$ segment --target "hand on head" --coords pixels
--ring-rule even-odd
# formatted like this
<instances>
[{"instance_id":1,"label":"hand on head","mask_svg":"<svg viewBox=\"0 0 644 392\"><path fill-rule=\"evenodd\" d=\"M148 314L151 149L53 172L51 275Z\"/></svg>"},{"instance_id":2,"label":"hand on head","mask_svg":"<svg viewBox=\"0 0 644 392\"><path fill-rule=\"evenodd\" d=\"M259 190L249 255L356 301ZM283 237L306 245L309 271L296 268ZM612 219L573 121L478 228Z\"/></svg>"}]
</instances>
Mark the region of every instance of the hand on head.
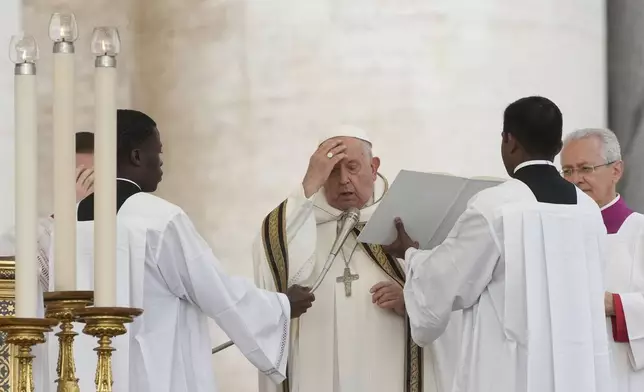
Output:
<instances>
[{"instance_id":1,"label":"hand on head","mask_svg":"<svg viewBox=\"0 0 644 392\"><path fill-rule=\"evenodd\" d=\"M310 288L298 285L294 285L289 287L286 293L291 307L291 317L292 319L300 317L303 314L312 306L312 302L316 299Z\"/></svg>"},{"instance_id":2,"label":"hand on head","mask_svg":"<svg viewBox=\"0 0 644 392\"><path fill-rule=\"evenodd\" d=\"M415 241L409 236L405 230L403 222L400 218L396 218L394 221L397 232L397 236L396 240L389 245L383 246L383 250L387 253L397 258L404 259L405 253L409 248L419 248L419 242Z\"/></svg>"},{"instance_id":3,"label":"hand on head","mask_svg":"<svg viewBox=\"0 0 644 392\"><path fill-rule=\"evenodd\" d=\"M403 316L405 315L405 307L403 289L398 283L391 281L384 281L378 283L371 288L370 292L372 295L372 303L383 309L390 309L397 313L398 315Z\"/></svg>"},{"instance_id":4,"label":"hand on head","mask_svg":"<svg viewBox=\"0 0 644 392\"><path fill-rule=\"evenodd\" d=\"M79 202L89 195L94 192L93 186L94 184L94 168L85 168L84 166L80 166L76 168L76 199L77 203Z\"/></svg>"},{"instance_id":5,"label":"hand on head","mask_svg":"<svg viewBox=\"0 0 644 392\"><path fill-rule=\"evenodd\" d=\"M324 185L333 169L336 164L346 157L346 147L338 137L324 141L313 154L310 159L308 169L303 182L304 191L307 198L316 193Z\"/></svg>"}]
</instances>

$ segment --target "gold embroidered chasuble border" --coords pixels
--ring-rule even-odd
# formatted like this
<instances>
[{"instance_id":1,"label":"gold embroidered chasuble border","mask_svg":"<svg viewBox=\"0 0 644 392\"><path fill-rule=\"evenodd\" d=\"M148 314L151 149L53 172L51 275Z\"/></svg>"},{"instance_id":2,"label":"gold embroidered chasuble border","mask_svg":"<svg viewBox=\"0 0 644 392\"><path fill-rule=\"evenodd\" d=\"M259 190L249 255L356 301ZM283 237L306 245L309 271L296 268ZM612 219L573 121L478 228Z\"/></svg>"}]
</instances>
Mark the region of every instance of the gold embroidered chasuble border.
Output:
<instances>
[{"instance_id":1,"label":"gold embroidered chasuble border","mask_svg":"<svg viewBox=\"0 0 644 392\"><path fill-rule=\"evenodd\" d=\"M279 292L285 293L288 287L288 253L286 235L286 200L267 215L262 224L262 241L271 273L276 287ZM409 321L406 316L406 341L404 370L405 368L405 381L404 392L423 392L423 350L413 342L409 325ZM367 244L361 243L362 247L375 264L380 268L392 279L400 285L404 287L405 277L404 271L396 259L386 254L380 245ZM290 386L287 378L282 384L282 392L290 392ZM357 236L365 225L361 224L353 230Z\"/></svg>"}]
</instances>

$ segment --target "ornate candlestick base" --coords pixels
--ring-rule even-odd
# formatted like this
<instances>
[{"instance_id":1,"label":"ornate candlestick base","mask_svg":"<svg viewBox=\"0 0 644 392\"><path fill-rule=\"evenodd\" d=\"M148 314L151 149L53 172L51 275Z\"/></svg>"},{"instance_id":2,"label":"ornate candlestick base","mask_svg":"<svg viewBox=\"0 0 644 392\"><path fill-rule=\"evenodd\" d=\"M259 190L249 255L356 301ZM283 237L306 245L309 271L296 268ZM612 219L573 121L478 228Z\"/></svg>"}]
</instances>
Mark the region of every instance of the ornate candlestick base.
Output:
<instances>
[{"instance_id":1,"label":"ornate candlestick base","mask_svg":"<svg viewBox=\"0 0 644 392\"><path fill-rule=\"evenodd\" d=\"M18 350L17 356L18 360L18 385L14 386L13 392L34 392L33 366L33 356L31 352L32 347L38 344L42 344L46 341L44 333L51 332L53 326L57 325L57 321L52 319L32 318L0 317L0 331L7 333L6 342L17 346Z\"/></svg>"},{"instance_id":2,"label":"ornate candlestick base","mask_svg":"<svg viewBox=\"0 0 644 392\"><path fill-rule=\"evenodd\" d=\"M78 320L78 311L92 305L93 301L93 291L61 291L57 292L48 292L44 293L44 301L46 308L46 317L57 320L60 324L60 330L57 334L59 341L59 349L57 367L57 392L79 392L78 377L76 379L73 343L77 333L73 331L73 322Z\"/></svg>"},{"instance_id":3,"label":"ornate candlestick base","mask_svg":"<svg viewBox=\"0 0 644 392\"><path fill-rule=\"evenodd\" d=\"M134 318L142 314L143 310L135 308L111 307L89 307L79 312L80 320L86 324L83 330L84 333L98 338L98 347L94 350L97 351L98 359L95 379L96 389L97 392L112 392L112 384L113 384L111 359L112 353L115 349L111 346L112 338L121 335L126 334L127 330L124 324L132 322Z\"/></svg>"}]
</instances>

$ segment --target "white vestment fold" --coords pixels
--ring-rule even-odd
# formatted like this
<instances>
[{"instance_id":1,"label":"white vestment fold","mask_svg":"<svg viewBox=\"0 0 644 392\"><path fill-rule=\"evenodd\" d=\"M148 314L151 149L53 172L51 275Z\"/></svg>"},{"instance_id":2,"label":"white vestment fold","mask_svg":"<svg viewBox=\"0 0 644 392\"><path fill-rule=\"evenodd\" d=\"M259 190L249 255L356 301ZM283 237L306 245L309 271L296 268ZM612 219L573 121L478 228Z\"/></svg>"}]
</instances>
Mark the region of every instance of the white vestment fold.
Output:
<instances>
[{"instance_id":1,"label":"white vestment fold","mask_svg":"<svg viewBox=\"0 0 644 392\"><path fill-rule=\"evenodd\" d=\"M357 243L355 234L351 234L315 294L316 300L306 314L292 322L291 347L289 357L289 392L302 392L405 391L405 364L411 357L407 349L407 326L404 318L389 310L380 309L372 303L370 289L376 282L393 280L391 271L387 272L373 260L364 247ZM303 190L300 186L286 201L283 221L288 258L288 286L295 284L310 286L319 276L337 234L338 220L342 212L327 204L323 189L309 199L305 198ZM450 324L451 335L447 335L423 352L423 369L416 369L424 374L424 392L443 392L451 383L453 365L458 349L458 338L461 312L457 312ZM258 286L278 292L269 258L277 258L275 250L267 249L262 238L267 233L260 233L253 248L255 278ZM345 260L349 260L348 265L352 274L358 274L359 278L352 282L352 293L350 297L345 296L344 285L336 281L345 268ZM282 391L284 386L275 386L260 375L259 392ZM378 204L372 203L361 210L360 222L366 222ZM376 201L385 189L384 181L377 181L374 194Z\"/></svg>"},{"instance_id":2,"label":"white vestment fold","mask_svg":"<svg viewBox=\"0 0 644 392\"><path fill-rule=\"evenodd\" d=\"M430 251L407 250L408 278L405 288L405 299L414 338L421 346L430 343L442 335L452 310L463 309L462 345L452 392L612 392L608 345L603 313L603 275L606 234L598 207L589 197L578 190L578 205L554 205L537 202L531 190L519 180L511 180L501 185L484 191L474 197L444 243Z\"/></svg>"},{"instance_id":3,"label":"white vestment fold","mask_svg":"<svg viewBox=\"0 0 644 392\"><path fill-rule=\"evenodd\" d=\"M637 213L632 213L624 222L617 233L608 236L608 262L605 275L606 291L618 294L621 298L629 339L628 343L615 342L613 338L611 318L607 318L606 324L609 335L609 342L615 367L615 385L612 392L629 392L644 391L644 215Z\"/></svg>"},{"instance_id":4,"label":"white vestment fold","mask_svg":"<svg viewBox=\"0 0 644 392\"><path fill-rule=\"evenodd\" d=\"M212 318L232 340L249 361L274 382L281 382L286 374L290 312L287 296L257 289L249 280L226 275L210 248L197 232L187 215L178 207L158 197L145 193L137 193L126 200L117 214L118 237L117 254L117 306L144 308L144 313L128 326L128 334L114 339L115 350L113 357L115 391L148 392L212 392L217 390L212 369L211 348L207 317ZM93 222L78 222L78 289L93 289ZM76 331L80 333L75 348L77 370L82 390L94 390L93 382L96 363L95 340L82 334L81 325L76 325ZM54 346L51 351L58 352Z\"/></svg>"}]
</instances>

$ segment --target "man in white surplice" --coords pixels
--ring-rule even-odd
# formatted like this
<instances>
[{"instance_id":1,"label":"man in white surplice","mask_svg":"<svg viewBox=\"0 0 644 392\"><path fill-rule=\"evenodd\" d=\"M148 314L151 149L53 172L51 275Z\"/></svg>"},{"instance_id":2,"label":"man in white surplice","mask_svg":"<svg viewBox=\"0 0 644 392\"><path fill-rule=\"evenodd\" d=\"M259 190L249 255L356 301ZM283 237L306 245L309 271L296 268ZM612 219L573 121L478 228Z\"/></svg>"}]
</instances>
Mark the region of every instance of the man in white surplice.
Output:
<instances>
[{"instance_id":1,"label":"man in white surplice","mask_svg":"<svg viewBox=\"0 0 644 392\"><path fill-rule=\"evenodd\" d=\"M615 383L611 392L629 392L644 391L644 215L632 211L621 196L617 193L616 188L624 169L619 142L614 133L607 129L582 129L567 135L565 139L561 157L563 176L595 200L601 209L602 217L608 233L609 256L605 274L606 291L605 296L606 321L615 372Z\"/></svg>"},{"instance_id":2,"label":"man in white surplice","mask_svg":"<svg viewBox=\"0 0 644 392\"><path fill-rule=\"evenodd\" d=\"M399 262L383 252L381 247L356 243L357 234L374 211L387 188L387 181L378 174L379 159L373 156L371 142L363 130L350 126L342 126L325 134L313 155L302 184L283 202L266 217L254 247L255 275L257 285L270 290L283 291L294 283L310 287L320 275L335 240L343 212L352 207L360 209L360 223L348 238L315 294L316 301L306 315L292 322L291 346L287 381L277 387L260 375L260 391L311 392L348 392L369 391L440 392L452 381L450 359L458 353L457 339L446 336L424 351L414 344L408 332L402 292L405 277ZM451 326L456 338L459 320L456 316ZM352 279L345 285L343 277L346 273Z\"/></svg>"},{"instance_id":3,"label":"man in white surplice","mask_svg":"<svg viewBox=\"0 0 644 392\"><path fill-rule=\"evenodd\" d=\"M404 295L414 340L422 346L442 336L452 310L463 309L462 346L452 392L613 392L603 305L604 292L602 279L606 233L599 209L592 199L563 179L552 163L562 144L562 116L556 104L543 97L526 97L509 105L504 114L501 150L504 165L512 179L498 186L483 191L474 197L444 242L432 250L416 250L401 222L397 220L398 238L387 250L404 258L408 274Z\"/></svg>"},{"instance_id":4,"label":"man in white surplice","mask_svg":"<svg viewBox=\"0 0 644 392\"><path fill-rule=\"evenodd\" d=\"M311 305L312 295L298 285L285 295L261 290L245 279L228 277L209 247L181 208L149 193L155 190L162 177L161 144L158 130L153 120L143 113L132 110L118 110L117 115L118 161L117 202L117 306L144 308L144 313L130 325L128 335L114 339L114 390L137 392L216 392L211 359L211 344L206 317L212 318L233 341L250 362L275 382L280 383L285 378L290 316L297 317ZM94 195L90 194L78 204L78 290L91 290L93 286ZM76 325L78 336L74 349L81 391L92 391L97 356L91 349L96 346L96 340L81 333L81 325Z\"/></svg>"}]
</instances>

